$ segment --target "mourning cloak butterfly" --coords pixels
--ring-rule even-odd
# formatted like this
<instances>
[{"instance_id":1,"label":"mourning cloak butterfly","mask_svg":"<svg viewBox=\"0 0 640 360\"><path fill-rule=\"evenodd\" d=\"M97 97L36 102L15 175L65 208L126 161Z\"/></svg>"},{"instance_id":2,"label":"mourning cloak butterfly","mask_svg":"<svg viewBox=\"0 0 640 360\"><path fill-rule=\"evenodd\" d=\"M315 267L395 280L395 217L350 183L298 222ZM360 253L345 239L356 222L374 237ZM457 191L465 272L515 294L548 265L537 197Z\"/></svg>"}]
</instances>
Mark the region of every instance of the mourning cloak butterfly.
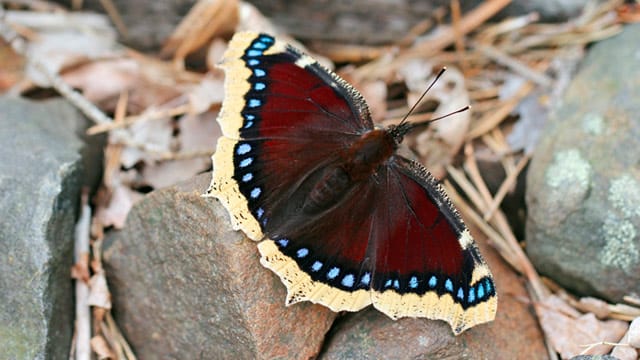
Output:
<instances>
[{"instance_id":1,"label":"mourning cloak butterfly","mask_svg":"<svg viewBox=\"0 0 640 360\"><path fill-rule=\"evenodd\" d=\"M384 129L375 129L362 95L340 77L292 47L268 35L245 32L234 35L221 65L226 73L224 102L218 118L224 136L218 140L211 186L205 195L217 197L229 211L235 229L242 229L252 240L257 240L262 264L276 273L287 287L287 305L306 300L321 304L335 311L357 311L370 304L393 319L404 317L422 317L446 320L456 335L475 325L494 320L497 298L493 279L468 230L438 183L420 164L395 154L395 150L411 127L409 123Z\"/></svg>"}]
</instances>

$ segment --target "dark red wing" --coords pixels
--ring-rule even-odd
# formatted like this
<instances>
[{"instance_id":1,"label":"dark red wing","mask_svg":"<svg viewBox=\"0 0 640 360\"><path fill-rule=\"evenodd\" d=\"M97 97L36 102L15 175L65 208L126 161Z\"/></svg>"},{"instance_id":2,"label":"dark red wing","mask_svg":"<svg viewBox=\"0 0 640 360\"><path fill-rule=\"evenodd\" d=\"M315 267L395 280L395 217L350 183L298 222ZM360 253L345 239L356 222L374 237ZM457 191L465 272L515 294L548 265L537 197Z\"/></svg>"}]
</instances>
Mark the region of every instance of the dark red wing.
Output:
<instances>
[{"instance_id":1,"label":"dark red wing","mask_svg":"<svg viewBox=\"0 0 640 360\"><path fill-rule=\"evenodd\" d=\"M372 128L368 111L360 95L348 84L307 56L265 34L242 33L234 37L229 46L223 64L226 73L225 98L219 120L225 137L220 139L214 159L214 178L208 194L219 198L231 213L234 221L234 227L242 229L253 239L261 239L266 225L278 209L289 199L304 179L320 169L337 161L340 155L362 133Z\"/></svg>"},{"instance_id":2,"label":"dark red wing","mask_svg":"<svg viewBox=\"0 0 640 360\"><path fill-rule=\"evenodd\" d=\"M466 227L439 184L421 165L398 156L393 156L388 163L384 188L380 189L385 195L377 206L373 216L374 229L370 241L370 253L375 254L375 267L372 285L374 306L393 318L408 316L424 316L448 321L456 334L476 324L492 320L496 310L496 295L493 279Z\"/></svg>"}]
</instances>

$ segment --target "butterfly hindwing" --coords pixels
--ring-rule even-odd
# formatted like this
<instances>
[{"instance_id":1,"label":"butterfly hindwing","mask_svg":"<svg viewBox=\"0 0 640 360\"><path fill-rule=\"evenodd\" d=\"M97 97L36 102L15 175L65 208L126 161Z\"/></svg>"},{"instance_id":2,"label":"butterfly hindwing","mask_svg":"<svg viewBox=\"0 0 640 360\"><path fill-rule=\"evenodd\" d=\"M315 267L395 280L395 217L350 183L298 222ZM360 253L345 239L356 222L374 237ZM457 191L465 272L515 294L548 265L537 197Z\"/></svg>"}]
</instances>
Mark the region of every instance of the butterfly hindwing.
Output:
<instances>
[{"instance_id":1,"label":"butterfly hindwing","mask_svg":"<svg viewBox=\"0 0 640 360\"><path fill-rule=\"evenodd\" d=\"M457 334L474 325L492 320L495 316L497 300L492 277L469 232L439 184L421 165L398 156L393 156L387 169L386 195L377 208L374 223L380 229L375 233L380 235L369 240L375 248L375 274L372 288L373 306L393 318L406 317L422 317L445 320L451 324L453 331Z\"/></svg>"}]
</instances>

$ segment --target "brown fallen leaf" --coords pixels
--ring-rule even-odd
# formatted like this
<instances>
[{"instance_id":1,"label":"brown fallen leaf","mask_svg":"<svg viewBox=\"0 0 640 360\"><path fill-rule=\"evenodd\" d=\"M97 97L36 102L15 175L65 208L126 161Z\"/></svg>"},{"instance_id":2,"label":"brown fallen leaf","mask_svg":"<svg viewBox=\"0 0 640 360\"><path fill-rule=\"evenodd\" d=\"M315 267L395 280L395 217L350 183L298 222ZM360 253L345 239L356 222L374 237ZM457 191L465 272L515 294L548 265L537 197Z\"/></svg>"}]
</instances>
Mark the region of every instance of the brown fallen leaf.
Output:
<instances>
[{"instance_id":1,"label":"brown fallen leaf","mask_svg":"<svg viewBox=\"0 0 640 360\"><path fill-rule=\"evenodd\" d=\"M111 309L111 294L108 288L104 270L93 275L89 281L90 291L88 299L88 305L94 306L106 309Z\"/></svg>"},{"instance_id":2,"label":"brown fallen leaf","mask_svg":"<svg viewBox=\"0 0 640 360\"><path fill-rule=\"evenodd\" d=\"M125 185L118 185L113 188L111 199L107 207L101 207L96 210L95 218L105 227L113 226L117 229L120 229L125 225L126 217L133 204L142 199L143 195L131 189Z\"/></svg>"},{"instance_id":3,"label":"brown fallen leaf","mask_svg":"<svg viewBox=\"0 0 640 360\"><path fill-rule=\"evenodd\" d=\"M558 296L551 295L534 305L542 327L553 347L565 359L582 354L598 355L607 354L611 349L611 345L600 344L606 342L610 343L619 341L627 330L628 326L627 322L616 320L598 320L595 315L591 313L581 314Z\"/></svg>"},{"instance_id":4,"label":"brown fallen leaf","mask_svg":"<svg viewBox=\"0 0 640 360\"><path fill-rule=\"evenodd\" d=\"M101 335L97 335L92 338L90 342L92 350L96 353L98 359L115 359L115 355L109 346L107 342Z\"/></svg>"}]
</instances>

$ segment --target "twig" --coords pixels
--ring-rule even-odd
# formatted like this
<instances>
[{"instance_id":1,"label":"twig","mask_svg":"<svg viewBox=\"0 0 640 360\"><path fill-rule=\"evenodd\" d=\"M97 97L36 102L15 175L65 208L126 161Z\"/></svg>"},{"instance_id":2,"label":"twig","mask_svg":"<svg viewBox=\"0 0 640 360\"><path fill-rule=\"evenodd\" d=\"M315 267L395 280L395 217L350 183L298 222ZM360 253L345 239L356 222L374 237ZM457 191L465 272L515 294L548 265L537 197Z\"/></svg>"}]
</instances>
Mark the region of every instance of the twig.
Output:
<instances>
[{"instance_id":1,"label":"twig","mask_svg":"<svg viewBox=\"0 0 640 360\"><path fill-rule=\"evenodd\" d=\"M89 360L91 357L91 348L90 344L91 336L91 311L88 303L89 293L89 288L85 280L77 277L75 286L76 300L76 337L75 360ZM82 202L80 218L77 223L75 229L75 244L74 256L76 264L83 264L79 266L88 270L89 248L89 240L91 216L91 209L88 203L88 195L86 189L82 195Z\"/></svg>"},{"instance_id":2,"label":"twig","mask_svg":"<svg viewBox=\"0 0 640 360\"><path fill-rule=\"evenodd\" d=\"M111 333L122 347L127 359L130 360L135 360L137 359L134 353L126 340L119 329L117 325L110 312L107 312L105 318L107 325L111 332Z\"/></svg>"},{"instance_id":3,"label":"twig","mask_svg":"<svg viewBox=\"0 0 640 360\"><path fill-rule=\"evenodd\" d=\"M509 68L518 74L536 83L541 86L546 88L551 86L553 82L551 78L542 73L530 68L529 66L496 48L492 46L474 42L473 47L483 53L484 55L500 64Z\"/></svg>"},{"instance_id":4,"label":"twig","mask_svg":"<svg viewBox=\"0 0 640 360\"><path fill-rule=\"evenodd\" d=\"M123 118L122 121L95 125L86 130L87 135L94 135L120 128L128 127L134 123L143 121L152 120L164 119L171 117L185 114L189 112L191 108L190 104L185 104L169 109L165 109L135 116L131 116Z\"/></svg>"},{"instance_id":5,"label":"twig","mask_svg":"<svg viewBox=\"0 0 640 360\"><path fill-rule=\"evenodd\" d=\"M523 98L527 96L534 88L533 82L525 82L519 89L513 97L506 101L497 109L493 112L486 115L477 121L475 126L467 133L466 140L471 140L484 134L490 131L499 124L513 111Z\"/></svg>"},{"instance_id":6,"label":"twig","mask_svg":"<svg viewBox=\"0 0 640 360\"><path fill-rule=\"evenodd\" d=\"M129 37L128 36L128 30L117 8L112 0L100 0L100 3L114 24L119 33L125 38Z\"/></svg>"},{"instance_id":7,"label":"twig","mask_svg":"<svg viewBox=\"0 0 640 360\"><path fill-rule=\"evenodd\" d=\"M456 38L456 32L452 28L448 28L439 33L436 37L417 44L412 48L404 52L396 58L391 61L386 57L382 57L375 61L360 67L353 73L353 77L359 81L376 74L375 68L383 68L387 71L394 71L407 61L416 58L427 58L431 57L453 43ZM469 33L509 4L512 0L495 0L493 1L484 2L465 15L460 21L457 33L461 36Z\"/></svg>"}]
</instances>

